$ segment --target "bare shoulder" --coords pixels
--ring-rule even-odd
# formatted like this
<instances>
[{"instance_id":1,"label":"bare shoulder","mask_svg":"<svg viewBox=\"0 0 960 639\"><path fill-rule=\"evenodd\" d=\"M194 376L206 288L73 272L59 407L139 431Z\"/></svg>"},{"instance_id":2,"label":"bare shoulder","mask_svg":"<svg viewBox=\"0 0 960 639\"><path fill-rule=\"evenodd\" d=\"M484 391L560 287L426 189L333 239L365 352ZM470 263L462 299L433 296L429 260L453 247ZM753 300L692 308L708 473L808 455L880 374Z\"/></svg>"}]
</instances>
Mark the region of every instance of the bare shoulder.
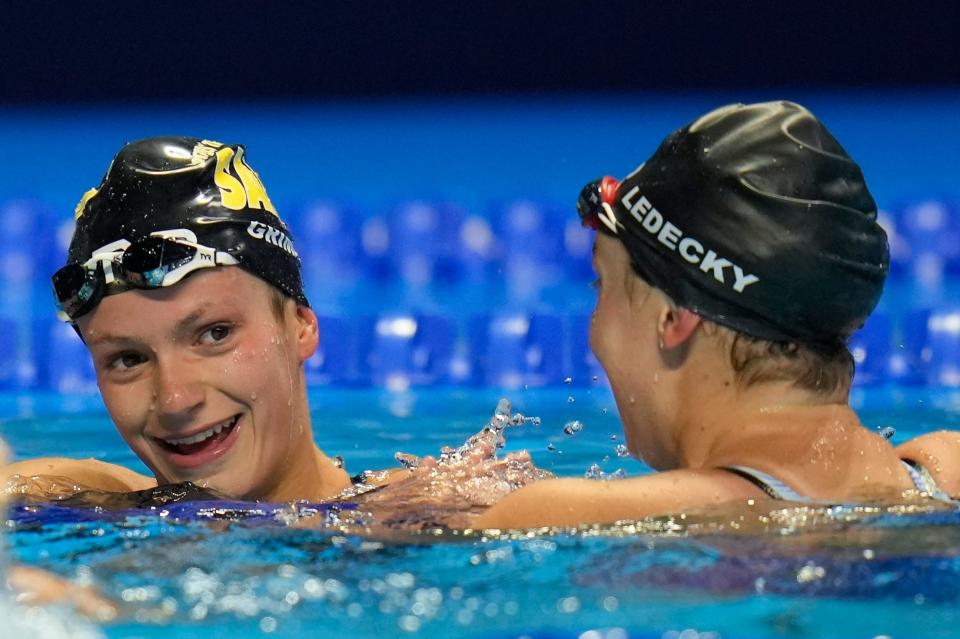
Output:
<instances>
[{"instance_id":1,"label":"bare shoulder","mask_svg":"<svg viewBox=\"0 0 960 639\"><path fill-rule=\"evenodd\" d=\"M960 499L960 431L948 431L944 430L921 435L897 447L896 451L901 458L919 463L930 472L942 490L955 499Z\"/></svg>"},{"instance_id":2,"label":"bare shoulder","mask_svg":"<svg viewBox=\"0 0 960 639\"><path fill-rule=\"evenodd\" d=\"M758 489L732 473L715 469L696 470L682 469L622 480L603 481L575 478L565 478L540 481L524 487L509 495L483 513L472 523L475 528L498 528L502 529L573 525L584 523L604 523L678 512L743 499L763 497Z\"/></svg>"},{"instance_id":3,"label":"bare shoulder","mask_svg":"<svg viewBox=\"0 0 960 639\"><path fill-rule=\"evenodd\" d=\"M151 488L157 485L155 479L142 475L122 466L93 459L78 459L55 457L48 457L21 461L3 467L0 471L9 491L32 493L31 485L35 483L42 492L57 492L57 486L65 487L68 483L83 489L88 489L113 492L127 492ZM48 477L50 481L41 481ZM41 478L39 482L33 478Z\"/></svg>"}]
</instances>

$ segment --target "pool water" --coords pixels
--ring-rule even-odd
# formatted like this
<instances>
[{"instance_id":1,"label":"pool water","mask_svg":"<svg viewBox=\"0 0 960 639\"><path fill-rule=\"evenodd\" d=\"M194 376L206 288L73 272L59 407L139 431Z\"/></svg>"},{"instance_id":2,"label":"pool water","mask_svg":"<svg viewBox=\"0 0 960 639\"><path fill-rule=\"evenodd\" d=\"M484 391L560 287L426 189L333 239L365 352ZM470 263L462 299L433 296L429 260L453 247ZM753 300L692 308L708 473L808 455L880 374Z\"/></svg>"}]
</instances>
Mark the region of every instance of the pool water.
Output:
<instances>
[{"instance_id":1,"label":"pool water","mask_svg":"<svg viewBox=\"0 0 960 639\"><path fill-rule=\"evenodd\" d=\"M589 239L573 217L573 199L585 180L608 173L624 175L672 129L721 103L785 97L776 95L704 94L319 104L105 106L4 110L0 119L0 263L0 432L18 459L50 455L96 458L146 472L115 432L96 393L87 355L70 330L53 321L47 274L61 266L75 199L98 180L110 157L124 142L163 131L246 143L256 166L300 243L309 297L324 322L325 346L342 344L308 365L315 435L324 451L344 456L349 472L396 466L395 451L424 455L462 442L486 423L504 392L516 410L543 421L507 430L507 450L530 449L538 465L563 476L649 473L641 463L617 454L623 435L611 396L586 352L585 328L595 294L590 288ZM345 637L582 638L957 637L960 618L960 512L924 502L861 508L838 505L758 513L744 508L607 527L540 531L515 538L444 534L362 536L340 526L348 513L324 512L307 527L290 506L202 502L136 511L102 511L57 505L16 506L6 514L6 557L93 586L123 605L123 617L98 631L109 638L303 637L329 633ZM960 428L960 381L960 212L957 197L960 92L804 93L787 95L812 107L860 162L892 233L893 264L888 288L872 321L853 339L859 377L852 401L868 427L894 429L894 444L935 427ZM388 333L372 356L350 349L363 341L355 329L384 319L437 328L431 339ZM22 617L48 637L97 635L67 613L34 612ZM501 210L513 200L543 208L539 225L521 229L528 216ZM401 204L426 201L442 224L406 234L428 209ZM12 629L0 598L0 638ZM570 436L563 431L575 419L584 427ZM423 259L436 271L425 284ZM363 358L379 365L355 371ZM544 318L536 331L531 312Z\"/></svg>"},{"instance_id":2,"label":"pool water","mask_svg":"<svg viewBox=\"0 0 960 639\"><path fill-rule=\"evenodd\" d=\"M102 512L53 506L17 507L8 514L7 543L11 558L94 586L123 605L123 618L101 628L106 637L298 637L322 632L341 636L564 637L955 637L960 617L960 510L920 501L906 505L784 508L763 519L745 508L719 514L653 519L622 525L494 537L455 533L367 537L331 526L293 527L290 507L274 510L264 505L205 502L138 511ZM392 452L434 453L444 444L459 444L487 421L500 396L494 390L431 389L400 394L374 390L314 389L311 396L318 443L328 452L345 456L349 471L393 466ZM600 387L518 390L509 394L515 410L541 417L541 424L508 429L507 450L529 448L538 464L561 475L584 475L594 463L604 472L648 473L639 462L616 455L621 431L609 390ZM20 458L55 449L67 456L93 455L143 470L118 438L95 397L75 399L68 406L35 398L5 397L0 431ZM858 390L854 400L869 428L893 427L895 444L935 425L955 428L960 420L960 392L886 388ZM583 430L567 436L563 427L574 418L582 422Z\"/></svg>"}]
</instances>

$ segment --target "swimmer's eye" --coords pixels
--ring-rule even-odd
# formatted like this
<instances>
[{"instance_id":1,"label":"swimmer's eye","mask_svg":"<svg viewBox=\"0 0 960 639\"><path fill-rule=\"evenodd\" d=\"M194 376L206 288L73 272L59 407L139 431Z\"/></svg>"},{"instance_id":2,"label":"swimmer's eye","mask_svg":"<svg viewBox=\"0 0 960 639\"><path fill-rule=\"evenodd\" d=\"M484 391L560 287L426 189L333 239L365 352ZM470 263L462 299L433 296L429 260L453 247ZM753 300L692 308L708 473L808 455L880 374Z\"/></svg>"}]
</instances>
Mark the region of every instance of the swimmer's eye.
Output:
<instances>
[{"instance_id":1,"label":"swimmer's eye","mask_svg":"<svg viewBox=\"0 0 960 639\"><path fill-rule=\"evenodd\" d=\"M145 362L146 358L138 353L128 352L126 353L122 353L111 359L108 364L108 368L115 370L122 371L129 370Z\"/></svg>"},{"instance_id":2,"label":"swimmer's eye","mask_svg":"<svg viewBox=\"0 0 960 639\"><path fill-rule=\"evenodd\" d=\"M203 344L211 345L220 343L227 339L232 334L232 327L224 324L217 324L203 331L200 335L199 341Z\"/></svg>"}]
</instances>

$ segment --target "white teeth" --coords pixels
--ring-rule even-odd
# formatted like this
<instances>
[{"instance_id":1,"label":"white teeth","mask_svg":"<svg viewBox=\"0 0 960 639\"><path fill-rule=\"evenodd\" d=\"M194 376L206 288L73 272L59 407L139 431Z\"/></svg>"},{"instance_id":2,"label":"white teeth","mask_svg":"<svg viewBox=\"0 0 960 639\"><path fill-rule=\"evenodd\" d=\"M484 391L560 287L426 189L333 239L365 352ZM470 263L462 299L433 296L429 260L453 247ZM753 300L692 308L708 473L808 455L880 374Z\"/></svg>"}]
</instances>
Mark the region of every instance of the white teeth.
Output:
<instances>
[{"instance_id":1,"label":"white teeth","mask_svg":"<svg viewBox=\"0 0 960 639\"><path fill-rule=\"evenodd\" d=\"M233 417L191 437L179 439L165 439L165 443L172 445L179 445L199 443L221 432L224 428L228 428L234 425L236 421L237 417Z\"/></svg>"}]
</instances>

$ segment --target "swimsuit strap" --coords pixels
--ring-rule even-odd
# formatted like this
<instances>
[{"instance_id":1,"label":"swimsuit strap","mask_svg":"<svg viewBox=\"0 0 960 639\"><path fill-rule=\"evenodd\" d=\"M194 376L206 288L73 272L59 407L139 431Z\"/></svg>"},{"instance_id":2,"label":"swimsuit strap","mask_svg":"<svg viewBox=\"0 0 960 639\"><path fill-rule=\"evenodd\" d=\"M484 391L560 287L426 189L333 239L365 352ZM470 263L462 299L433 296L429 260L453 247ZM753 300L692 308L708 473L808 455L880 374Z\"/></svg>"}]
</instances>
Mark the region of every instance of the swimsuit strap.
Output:
<instances>
[{"instance_id":1,"label":"swimsuit strap","mask_svg":"<svg viewBox=\"0 0 960 639\"><path fill-rule=\"evenodd\" d=\"M750 467L737 465L738 466L726 466L722 468L731 472L751 482L772 498L777 500L801 502L811 502L811 499L798 493L787 484L767 473Z\"/></svg>"},{"instance_id":2,"label":"swimsuit strap","mask_svg":"<svg viewBox=\"0 0 960 639\"><path fill-rule=\"evenodd\" d=\"M935 479L926 467L914 460L901 459L902 464L907 471L916 488L920 493L940 501L953 501L951 497L944 492L938 485Z\"/></svg>"}]
</instances>

